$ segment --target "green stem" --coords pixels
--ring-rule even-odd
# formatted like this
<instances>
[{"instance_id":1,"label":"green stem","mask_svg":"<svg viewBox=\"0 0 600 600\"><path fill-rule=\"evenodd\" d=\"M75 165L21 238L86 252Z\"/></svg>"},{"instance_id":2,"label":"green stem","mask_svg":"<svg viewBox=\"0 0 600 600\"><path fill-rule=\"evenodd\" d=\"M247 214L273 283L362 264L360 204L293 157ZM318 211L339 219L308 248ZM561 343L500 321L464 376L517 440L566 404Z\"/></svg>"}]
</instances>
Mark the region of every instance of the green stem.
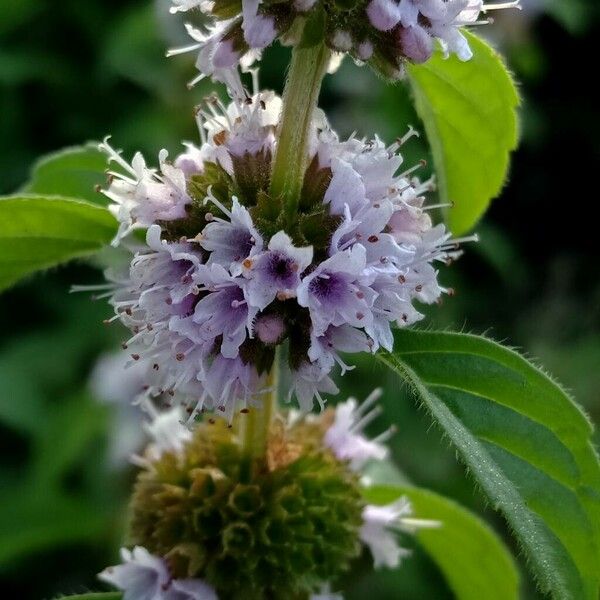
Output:
<instances>
[{"instance_id":1,"label":"green stem","mask_svg":"<svg viewBox=\"0 0 600 600\"><path fill-rule=\"evenodd\" d=\"M240 424L242 445L245 455L252 460L261 459L265 457L267 448L268 438L272 420L277 407L278 401L279 358L277 353L270 372L267 377L266 386L269 392L263 395L261 406L251 408L247 414L240 416L242 420Z\"/></svg>"},{"instance_id":2,"label":"green stem","mask_svg":"<svg viewBox=\"0 0 600 600\"><path fill-rule=\"evenodd\" d=\"M283 96L283 107L279 130L278 144L274 160L271 182L271 194L272 198L283 197L288 222L293 221L297 212L305 173L308 166L308 145L310 138L312 122L318 99L322 80L325 75L331 52L322 42L309 47L298 46L294 48Z\"/></svg>"}]
</instances>

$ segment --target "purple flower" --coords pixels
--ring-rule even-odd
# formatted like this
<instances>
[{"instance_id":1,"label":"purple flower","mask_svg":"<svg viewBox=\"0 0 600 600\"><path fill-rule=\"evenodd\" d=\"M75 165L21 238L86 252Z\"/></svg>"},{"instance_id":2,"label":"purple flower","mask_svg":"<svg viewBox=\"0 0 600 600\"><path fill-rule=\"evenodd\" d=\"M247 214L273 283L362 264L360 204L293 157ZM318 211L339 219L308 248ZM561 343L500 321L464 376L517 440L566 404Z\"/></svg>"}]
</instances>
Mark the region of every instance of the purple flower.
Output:
<instances>
[{"instance_id":1,"label":"purple flower","mask_svg":"<svg viewBox=\"0 0 600 600\"><path fill-rule=\"evenodd\" d=\"M244 32L244 37L250 48L262 49L269 45L274 41L278 34L275 24L275 19L272 17L266 17L257 13L262 0L242 0L242 13L243 17L242 28Z\"/></svg>"},{"instance_id":2,"label":"purple flower","mask_svg":"<svg viewBox=\"0 0 600 600\"><path fill-rule=\"evenodd\" d=\"M210 265L216 263L228 269L238 276L242 271L242 264L244 260L255 255L262 250L263 244L262 238L254 226L248 210L239 203L238 199L234 197L231 212L221 206L230 221L213 216L213 220L205 227L197 239L202 247L211 253L206 264Z\"/></svg>"},{"instance_id":3,"label":"purple flower","mask_svg":"<svg viewBox=\"0 0 600 600\"><path fill-rule=\"evenodd\" d=\"M324 408L325 402L321 395L322 393L331 394L337 394L339 390L333 381L328 375L327 371L322 369L317 365L313 363L305 362L296 370L292 372L292 383L288 397L288 401L294 393L302 410L308 412L313 408L314 400L316 398L321 408Z\"/></svg>"},{"instance_id":4,"label":"purple flower","mask_svg":"<svg viewBox=\"0 0 600 600\"><path fill-rule=\"evenodd\" d=\"M441 522L428 520L412 518L413 510L407 497L402 497L387 505L367 505L363 511L363 524L359 533L360 539L370 550L373 557L375 568L385 567L390 568L395 568L400 564L401 558L409 554L409 551L399 546L398 541L398 532L413 532L421 528L436 528L441 526Z\"/></svg>"},{"instance_id":5,"label":"purple flower","mask_svg":"<svg viewBox=\"0 0 600 600\"><path fill-rule=\"evenodd\" d=\"M292 298L296 296L296 290L300 282L300 276L312 261L313 251L311 247L298 248L294 246L290 237L281 230L271 238L268 247L268 251L259 254L256 258L246 261L245 275L248 279L247 291L250 303L261 310L265 308L278 296L282 299Z\"/></svg>"},{"instance_id":6,"label":"purple flower","mask_svg":"<svg viewBox=\"0 0 600 600\"><path fill-rule=\"evenodd\" d=\"M122 548L121 553L123 564L107 568L98 575L100 579L116 587L124 592L123 600L217 600L217 596L213 588L201 580L195 579L173 580L170 574L166 561L149 553L146 549L137 545L132 551Z\"/></svg>"},{"instance_id":7,"label":"purple flower","mask_svg":"<svg viewBox=\"0 0 600 600\"><path fill-rule=\"evenodd\" d=\"M255 322L254 329L257 336L262 342L268 345L274 345L281 341L286 331L286 326L283 318L276 314L265 314L258 317Z\"/></svg>"},{"instance_id":8,"label":"purple flower","mask_svg":"<svg viewBox=\"0 0 600 600\"><path fill-rule=\"evenodd\" d=\"M371 308L375 295L369 287L360 284L360 279L366 267L366 250L362 245L356 244L351 249L339 252L319 265L312 273L304 278L298 289L298 303L310 310L314 334L319 336L324 334L329 325L339 326L345 324L357 327L365 327L371 324L372 318Z\"/></svg>"},{"instance_id":9,"label":"purple flower","mask_svg":"<svg viewBox=\"0 0 600 600\"><path fill-rule=\"evenodd\" d=\"M367 8L367 14L372 25L381 31L389 31L402 19L402 6L393 0L372 0Z\"/></svg>"},{"instance_id":10,"label":"purple flower","mask_svg":"<svg viewBox=\"0 0 600 600\"><path fill-rule=\"evenodd\" d=\"M455 243L472 239L451 240L443 226L433 227L423 195L432 188L431 180L421 183L412 175L421 164L398 173L403 160L397 150L416 133L412 130L388 147L380 139L339 141L322 114L315 119L311 153L317 183L310 192L311 213L300 214L288 231L269 232L269 221L277 217L256 204L257 192L269 188L265 170L276 147L275 133L281 102L273 93L259 93L251 98L234 100L229 107L212 98L198 115L202 144L199 148L189 145L174 167L162 161L162 176L146 170L139 158L134 161L144 183L121 182L122 210L117 211L125 232L147 221L132 222L139 215L162 222L149 222L146 242L133 257L128 273L110 275L115 289L108 291L118 319L133 332L125 345L133 361L147 364L147 394L178 393L185 397L192 422L200 410L218 410L231 419L234 410L259 403L265 378L258 374L272 358L274 347L289 339L292 389L304 411L309 409L314 399L323 406L323 394L336 392L330 374L338 365L343 373L352 367L343 361L341 353L372 352L393 347L392 325L407 326L423 317L413 302L433 303L447 290L439 284L435 262L447 262L459 254ZM193 212L176 224L188 227L188 238L174 238L168 226L161 228L166 213L141 210L136 189L178 190L182 199L188 190L205 189L204 197L192 201L217 207L197 233L198 221ZM220 184L219 194L213 194L210 183L215 172L234 187L241 169L243 183L238 196L224 196L228 183ZM315 236L313 217L323 213L324 235ZM314 240L315 246L296 247L290 233L296 238ZM204 189L198 185L204 175L208 178Z\"/></svg>"},{"instance_id":11,"label":"purple flower","mask_svg":"<svg viewBox=\"0 0 600 600\"><path fill-rule=\"evenodd\" d=\"M184 172L166 162L168 155L166 149L159 152L160 173L148 168L141 153L136 153L130 166L122 157L119 151L115 151L108 143L108 138L98 147L108 155L109 163L114 162L121 170L108 172L112 178L110 185L103 192L113 203L108 207L120 223L117 235L113 241L113 246L117 244L134 229L152 225L155 221L179 219L186 215L186 206L192 201L186 190L186 181Z\"/></svg>"},{"instance_id":12,"label":"purple flower","mask_svg":"<svg viewBox=\"0 0 600 600\"><path fill-rule=\"evenodd\" d=\"M214 359L206 374L206 387L218 410L227 418L231 420L234 410L248 407L250 405L255 405L264 385L264 377L259 376L253 364L246 364L239 358L232 359L218 355Z\"/></svg>"},{"instance_id":13,"label":"purple flower","mask_svg":"<svg viewBox=\"0 0 600 600\"><path fill-rule=\"evenodd\" d=\"M238 356L240 346L246 339L248 332L252 330L253 322L258 309L249 305L244 286L244 281L229 274L222 266L213 264L211 268L200 269L195 277L196 283L201 284L210 292L196 303L192 320L198 327L198 334L200 339L212 343L215 338L222 336L220 352L225 358L234 358Z\"/></svg>"},{"instance_id":14,"label":"purple flower","mask_svg":"<svg viewBox=\"0 0 600 600\"><path fill-rule=\"evenodd\" d=\"M387 448L383 443L393 432L392 428L373 440L369 440L361 431L382 412L379 407L372 408L373 404L381 397L381 389L375 389L360 406L354 398L350 398L345 402L338 404L335 409L335 416L333 424L327 430L324 437L324 442L334 453L338 459L349 461L351 470L359 471L371 460L384 460L390 454Z\"/></svg>"},{"instance_id":15,"label":"purple flower","mask_svg":"<svg viewBox=\"0 0 600 600\"><path fill-rule=\"evenodd\" d=\"M367 352L371 352L373 348L373 341L361 330L346 324L336 327L330 325L322 335L316 335L314 330L311 335L311 344L308 352L308 356L311 362L316 363L324 370L328 372L337 364L341 367L342 376L347 371L354 368L347 365L342 359L339 354L341 352L348 353Z\"/></svg>"}]
</instances>

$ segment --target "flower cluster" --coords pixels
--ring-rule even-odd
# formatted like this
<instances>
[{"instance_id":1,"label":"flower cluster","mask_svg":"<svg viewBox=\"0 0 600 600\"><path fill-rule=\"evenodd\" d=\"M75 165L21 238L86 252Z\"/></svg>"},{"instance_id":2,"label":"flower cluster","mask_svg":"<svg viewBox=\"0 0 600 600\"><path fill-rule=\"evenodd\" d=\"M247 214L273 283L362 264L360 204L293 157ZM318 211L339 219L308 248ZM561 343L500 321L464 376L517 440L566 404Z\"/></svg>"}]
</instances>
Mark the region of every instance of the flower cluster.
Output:
<instances>
[{"instance_id":1,"label":"flower cluster","mask_svg":"<svg viewBox=\"0 0 600 600\"><path fill-rule=\"evenodd\" d=\"M195 43L187 47L171 51L170 55L191 51L198 51L197 67L200 73L191 85L206 76L225 83L240 93L241 89L237 66L247 67L260 57L261 51L279 37L284 43L319 43L322 39L333 52L350 54L358 63L367 62L385 76L396 79L402 75L405 62L422 63L432 56L436 39L440 43L444 54L454 53L462 60L469 60L472 55L467 39L461 32L462 27L487 21L478 21L481 14L491 10L520 6L518 0L484 5L483 0L358 0L340 3L323 0L218 0L211 2L200 0L173 0L172 12L183 12L197 8L217 19L205 32L190 25L185 26Z\"/></svg>"},{"instance_id":2,"label":"flower cluster","mask_svg":"<svg viewBox=\"0 0 600 600\"><path fill-rule=\"evenodd\" d=\"M192 420L200 410L219 410L231 420L233 412L257 404L266 388L264 375L272 366L276 346L289 341L288 364L293 376L290 396L295 394L302 409L309 411L315 398L323 405L321 394L338 391L329 375L336 365L348 369L339 353L373 352L393 347L392 325L408 326L422 317L412 302L434 303L446 290L438 284L434 262L448 262L458 254L456 245L442 225L433 226L422 196L431 188L431 182L422 183L411 175L420 165L399 173L402 159L397 150L414 132L387 147L380 139L340 141L321 115L315 120L310 158L296 215L288 216L280 199L269 194L271 159L276 150L275 132L281 100L269 92L223 107L214 99L198 115L204 142L199 148L191 145L170 165L164 151L160 154L160 172L148 168L138 153L130 166L106 142L102 146L116 166L105 194L113 201L111 209L121 222L115 245L123 242L135 252L127 272L107 274L113 282L112 301L118 319L134 333L125 345L133 360L147 364L147 390L152 394L180 392L195 403L188 408ZM144 245L131 233L139 227L146 230Z\"/></svg>"},{"instance_id":3,"label":"flower cluster","mask_svg":"<svg viewBox=\"0 0 600 600\"><path fill-rule=\"evenodd\" d=\"M387 450L383 443L392 432L388 431L371 441L362 434L363 427L380 413L374 405L381 394L378 389L360 405L353 398L316 417L298 415L292 411L285 420L272 424L265 461L248 482L243 470L238 435L219 425L202 425L192 434L180 421L179 408L154 416L146 429L153 440L143 458L138 460L143 469L138 477L131 508L130 539L133 550L122 549L123 564L104 570L100 578L124 591L124 600L214 600L220 598L305 598L309 600L341 600L341 595L330 593L328 583L349 568L349 562L358 556L362 545L371 551L375 567L396 567L407 552L398 545L398 532L412 532L420 527L439 527L438 522L412 518L411 504L405 496L383 507L364 503L358 490L358 474L368 461L386 458Z\"/></svg>"}]
</instances>

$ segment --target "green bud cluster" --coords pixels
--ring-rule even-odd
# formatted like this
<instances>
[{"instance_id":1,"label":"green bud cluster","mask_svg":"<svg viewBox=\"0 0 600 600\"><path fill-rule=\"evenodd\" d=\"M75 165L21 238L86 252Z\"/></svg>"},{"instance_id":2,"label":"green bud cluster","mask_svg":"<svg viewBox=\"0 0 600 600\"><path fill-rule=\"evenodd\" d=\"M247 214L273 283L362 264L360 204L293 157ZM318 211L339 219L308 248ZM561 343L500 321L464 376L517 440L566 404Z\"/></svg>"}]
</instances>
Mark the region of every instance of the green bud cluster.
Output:
<instances>
[{"instance_id":1,"label":"green bud cluster","mask_svg":"<svg viewBox=\"0 0 600 600\"><path fill-rule=\"evenodd\" d=\"M356 476L328 450L322 446L322 425L300 424L289 430L280 425L272 429L265 459L252 462L244 455L233 431L223 424L199 424L192 439L181 454L165 454L138 477L131 505L129 544L144 546L153 554L165 557L175 578L199 577L213 586L222 600L296 599L303 600L323 582L333 581L349 568L350 562L361 552L358 537L363 505Z\"/></svg>"}]
</instances>

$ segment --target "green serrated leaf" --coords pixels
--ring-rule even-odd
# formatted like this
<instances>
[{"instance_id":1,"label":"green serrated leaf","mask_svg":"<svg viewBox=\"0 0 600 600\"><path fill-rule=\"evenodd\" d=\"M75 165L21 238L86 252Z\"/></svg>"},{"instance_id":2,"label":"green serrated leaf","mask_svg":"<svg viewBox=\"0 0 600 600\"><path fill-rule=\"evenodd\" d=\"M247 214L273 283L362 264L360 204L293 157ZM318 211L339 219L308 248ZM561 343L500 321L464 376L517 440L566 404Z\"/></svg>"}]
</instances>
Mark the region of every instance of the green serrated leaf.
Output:
<instances>
[{"instance_id":1,"label":"green serrated leaf","mask_svg":"<svg viewBox=\"0 0 600 600\"><path fill-rule=\"evenodd\" d=\"M105 154L100 151L93 142L83 146L67 148L41 158L33 167L30 180L21 191L27 194L55 195L84 200L105 206L107 202L107 198L97 191L96 187L105 183L106 177L107 159Z\"/></svg>"},{"instance_id":2,"label":"green serrated leaf","mask_svg":"<svg viewBox=\"0 0 600 600\"><path fill-rule=\"evenodd\" d=\"M450 500L432 492L408 486L397 486L381 485L365 489L364 496L368 502L380 505L388 504L403 496L407 496L412 504L415 518L440 521L440 528L418 530L415 535L418 542L436 563L447 581L457 600L509 600L518 598L519 580L517 569L509 552L501 540L489 526L477 516Z\"/></svg>"},{"instance_id":3,"label":"green serrated leaf","mask_svg":"<svg viewBox=\"0 0 600 600\"><path fill-rule=\"evenodd\" d=\"M515 84L501 57L487 43L470 33L464 31L473 52L473 59L462 63L455 55L445 60L439 51L425 64L408 66L408 74L418 113L423 122L431 148L442 201L452 203L454 207L447 211L447 222L454 234L461 234L473 227L486 210L491 200L499 194L506 179L511 151L515 149L518 139L517 109L519 98Z\"/></svg>"},{"instance_id":4,"label":"green serrated leaf","mask_svg":"<svg viewBox=\"0 0 600 600\"><path fill-rule=\"evenodd\" d=\"M434 418L457 449L463 461L495 508L502 512L520 543L542 590L559 599L597 599L600 558L600 465L591 441L592 427L584 414L566 393L547 376L517 353L485 338L463 334L427 332L404 330L396 333L395 353L381 353L379 359L399 374Z\"/></svg>"},{"instance_id":5,"label":"green serrated leaf","mask_svg":"<svg viewBox=\"0 0 600 600\"><path fill-rule=\"evenodd\" d=\"M32 273L94 252L110 241L116 233L116 221L107 209L82 201L54 196L20 195L0 198L0 289L5 288Z\"/></svg>"}]
</instances>

